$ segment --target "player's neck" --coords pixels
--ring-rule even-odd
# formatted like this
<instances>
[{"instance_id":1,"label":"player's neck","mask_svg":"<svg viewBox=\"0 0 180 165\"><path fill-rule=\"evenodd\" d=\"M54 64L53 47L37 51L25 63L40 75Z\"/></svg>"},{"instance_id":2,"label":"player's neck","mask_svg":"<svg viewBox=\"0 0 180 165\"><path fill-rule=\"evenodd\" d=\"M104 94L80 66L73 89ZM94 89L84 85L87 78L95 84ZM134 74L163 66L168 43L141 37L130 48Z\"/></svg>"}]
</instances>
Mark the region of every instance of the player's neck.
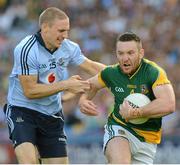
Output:
<instances>
[{"instance_id":1,"label":"player's neck","mask_svg":"<svg viewBox=\"0 0 180 165\"><path fill-rule=\"evenodd\" d=\"M42 39L44 43L44 45L46 48L47 49L51 52L53 52L58 48L56 48L48 42L48 38L47 40L45 33L44 35L43 32L40 32Z\"/></svg>"}]
</instances>

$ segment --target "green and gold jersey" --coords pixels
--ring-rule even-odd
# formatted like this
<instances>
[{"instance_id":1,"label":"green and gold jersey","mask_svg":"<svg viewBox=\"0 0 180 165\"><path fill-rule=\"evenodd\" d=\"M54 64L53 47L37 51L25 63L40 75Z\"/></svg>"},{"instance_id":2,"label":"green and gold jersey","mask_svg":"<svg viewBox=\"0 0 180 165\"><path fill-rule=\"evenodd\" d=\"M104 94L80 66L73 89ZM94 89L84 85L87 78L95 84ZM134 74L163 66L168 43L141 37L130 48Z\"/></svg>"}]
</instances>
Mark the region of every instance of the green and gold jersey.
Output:
<instances>
[{"instance_id":1,"label":"green and gold jersey","mask_svg":"<svg viewBox=\"0 0 180 165\"><path fill-rule=\"evenodd\" d=\"M158 85L169 84L170 82L167 77L165 71L155 63L146 59L143 59L139 67L135 73L133 75L129 76L121 71L119 64L108 67L103 70L99 75L98 79L100 83L110 89L114 97L114 103L115 101L113 112L109 115L108 120L108 124L111 125L120 125L128 130L138 138L139 140L157 144L160 143L161 137L161 122L162 118L151 118L146 122L142 124L132 124L124 120L119 113L119 108L120 104L122 104L125 97L132 93L140 93L144 94L150 98L150 100L154 100L155 98L154 94L152 89Z\"/></svg>"}]
</instances>

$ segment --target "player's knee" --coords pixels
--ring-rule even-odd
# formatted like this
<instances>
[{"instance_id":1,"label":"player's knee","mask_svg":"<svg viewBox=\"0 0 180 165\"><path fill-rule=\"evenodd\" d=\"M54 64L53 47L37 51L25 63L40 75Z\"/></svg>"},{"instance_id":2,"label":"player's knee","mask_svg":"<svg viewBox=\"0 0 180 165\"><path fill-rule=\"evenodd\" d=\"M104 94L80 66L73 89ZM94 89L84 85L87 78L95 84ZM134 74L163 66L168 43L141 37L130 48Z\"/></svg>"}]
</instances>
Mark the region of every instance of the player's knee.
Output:
<instances>
[{"instance_id":1,"label":"player's knee","mask_svg":"<svg viewBox=\"0 0 180 165\"><path fill-rule=\"evenodd\" d=\"M43 158L42 161L43 164L69 164L69 162L68 157L60 157L58 158Z\"/></svg>"},{"instance_id":2,"label":"player's knee","mask_svg":"<svg viewBox=\"0 0 180 165\"><path fill-rule=\"evenodd\" d=\"M22 157L17 157L18 163L21 164L38 164L39 163L36 157L33 157L35 156L24 154L26 155L20 156Z\"/></svg>"},{"instance_id":3,"label":"player's knee","mask_svg":"<svg viewBox=\"0 0 180 165\"><path fill-rule=\"evenodd\" d=\"M37 164L38 162L38 158L37 160L38 155L37 155L35 146L31 143L27 142L25 142L19 145L15 148L15 152L18 162L18 163L23 164Z\"/></svg>"},{"instance_id":4,"label":"player's knee","mask_svg":"<svg viewBox=\"0 0 180 165\"><path fill-rule=\"evenodd\" d=\"M131 160L124 158L107 158L108 160L108 164L131 164Z\"/></svg>"},{"instance_id":5,"label":"player's knee","mask_svg":"<svg viewBox=\"0 0 180 165\"><path fill-rule=\"evenodd\" d=\"M108 164L130 164L131 162L131 158L127 156L128 157L120 156L122 155L110 154L106 154L106 159L107 157Z\"/></svg>"}]
</instances>

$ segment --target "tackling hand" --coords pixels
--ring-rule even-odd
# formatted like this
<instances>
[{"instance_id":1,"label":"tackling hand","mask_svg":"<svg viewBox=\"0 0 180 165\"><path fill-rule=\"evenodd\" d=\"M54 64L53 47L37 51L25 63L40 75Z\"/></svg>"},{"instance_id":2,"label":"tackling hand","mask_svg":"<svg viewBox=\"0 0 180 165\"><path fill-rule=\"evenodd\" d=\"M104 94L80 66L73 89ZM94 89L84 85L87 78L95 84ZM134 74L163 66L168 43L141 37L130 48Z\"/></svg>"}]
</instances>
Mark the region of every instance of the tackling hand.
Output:
<instances>
[{"instance_id":1,"label":"tackling hand","mask_svg":"<svg viewBox=\"0 0 180 165\"><path fill-rule=\"evenodd\" d=\"M97 111L97 107L92 101L88 100L84 100L79 102L80 111L85 114L89 116L96 116L100 113Z\"/></svg>"}]
</instances>

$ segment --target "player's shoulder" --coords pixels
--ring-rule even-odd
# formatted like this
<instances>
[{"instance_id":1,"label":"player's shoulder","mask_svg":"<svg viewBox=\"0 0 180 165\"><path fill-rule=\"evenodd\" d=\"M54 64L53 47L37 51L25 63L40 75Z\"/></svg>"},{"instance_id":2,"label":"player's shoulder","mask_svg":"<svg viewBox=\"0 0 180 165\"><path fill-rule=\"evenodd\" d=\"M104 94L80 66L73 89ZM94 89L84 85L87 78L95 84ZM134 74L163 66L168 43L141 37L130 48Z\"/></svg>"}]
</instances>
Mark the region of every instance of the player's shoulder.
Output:
<instances>
[{"instance_id":1,"label":"player's shoulder","mask_svg":"<svg viewBox=\"0 0 180 165\"><path fill-rule=\"evenodd\" d=\"M15 50L27 49L32 47L36 41L36 39L35 35L29 35L24 38L16 45Z\"/></svg>"},{"instance_id":2,"label":"player's shoulder","mask_svg":"<svg viewBox=\"0 0 180 165\"><path fill-rule=\"evenodd\" d=\"M164 71L164 69L155 62L144 58L143 61L144 64L146 69L151 72L155 71L154 72Z\"/></svg>"},{"instance_id":3,"label":"player's shoulder","mask_svg":"<svg viewBox=\"0 0 180 165\"><path fill-rule=\"evenodd\" d=\"M115 64L113 65L109 65L106 67L105 68L105 69L101 71L101 75L110 75L108 76L113 75L115 74L113 73L119 72L118 69L119 71L118 67L119 69L119 64Z\"/></svg>"},{"instance_id":4,"label":"player's shoulder","mask_svg":"<svg viewBox=\"0 0 180 165\"><path fill-rule=\"evenodd\" d=\"M69 39L64 39L62 43L62 48L67 49L73 50L77 48L78 47L80 46L78 44L74 42Z\"/></svg>"},{"instance_id":5,"label":"player's shoulder","mask_svg":"<svg viewBox=\"0 0 180 165\"><path fill-rule=\"evenodd\" d=\"M119 66L118 62L117 64L109 65L106 67L105 67L104 71L117 71L119 67Z\"/></svg>"},{"instance_id":6,"label":"player's shoulder","mask_svg":"<svg viewBox=\"0 0 180 165\"><path fill-rule=\"evenodd\" d=\"M110 65L105 68L105 69L100 72L100 76L103 81L107 83L111 83L112 80L116 79L120 72L119 71L119 64L113 64L115 65Z\"/></svg>"},{"instance_id":7,"label":"player's shoulder","mask_svg":"<svg viewBox=\"0 0 180 165\"><path fill-rule=\"evenodd\" d=\"M152 61L145 59L144 60L145 67L144 72L145 73L143 74L148 75L148 79L153 80L155 80L159 77L164 77L162 78L167 77L166 72L163 68L156 63Z\"/></svg>"}]
</instances>

